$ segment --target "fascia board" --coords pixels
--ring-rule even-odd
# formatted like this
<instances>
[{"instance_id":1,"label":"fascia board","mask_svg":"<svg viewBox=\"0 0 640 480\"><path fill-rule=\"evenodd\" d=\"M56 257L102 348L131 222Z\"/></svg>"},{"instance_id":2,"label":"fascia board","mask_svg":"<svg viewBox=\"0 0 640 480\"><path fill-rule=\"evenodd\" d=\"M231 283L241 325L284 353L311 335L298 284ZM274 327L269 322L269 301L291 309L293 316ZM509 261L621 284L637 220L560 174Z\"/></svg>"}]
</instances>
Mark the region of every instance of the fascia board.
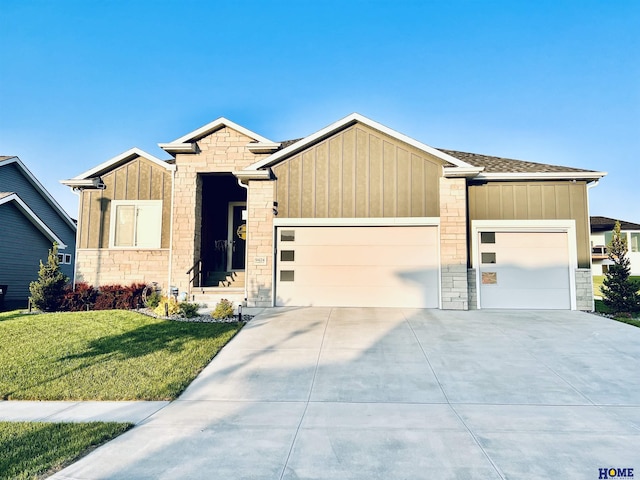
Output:
<instances>
[{"instance_id":1,"label":"fascia board","mask_svg":"<svg viewBox=\"0 0 640 480\"><path fill-rule=\"evenodd\" d=\"M265 169L261 170L251 171L245 170L235 171L231 173L241 181L256 180L270 180L273 178L271 169Z\"/></svg>"},{"instance_id":2,"label":"fascia board","mask_svg":"<svg viewBox=\"0 0 640 480\"><path fill-rule=\"evenodd\" d=\"M115 167L131 159L136 156L142 157L149 160L153 163L168 170L175 170L175 165L166 162L136 147L134 147L106 161L95 167L76 176L72 180L86 179L98 175Z\"/></svg>"},{"instance_id":3,"label":"fascia board","mask_svg":"<svg viewBox=\"0 0 640 480\"><path fill-rule=\"evenodd\" d=\"M67 213L54 198L44 187L39 181L17 156L11 158L4 161L1 165L7 165L15 162L21 170L27 177L29 181L44 198L58 213L67 224L75 231L77 228L76 224Z\"/></svg>"},{"instance_id":4,"label":"fascia board","mask_svg":"<svg viewBox=\"0 0 640 480\"><path fill-rule=\"evenodd\" d=\"M607 175L607 172L549 172L513 173L501 173L480 173L474 178L477 180L529 180L555 179L562 180L560 179L589 180L597 180Z\"/></svg>"},{"instance_id":5,"label":"fascia board","mask_svg":"<svg viewBox=\"0 0 640 480\"><path fill-rule=\"evenodd\" d=\"M187 143L191 142L195 139L203 136L224 126L226 126L239 132L259 142L270 143L275 143L270 140L234 122L229 120L224 117L221 117L203 126L169 143L171 145Z\"/></svg>"},{"instance_id":6,"label":"fascia board","mask_svg":"<svg viewBox=\"0 0 640 480\"><path fill-rule=\"evenodd\" d=\"M345 117L291 145L284 149L279 151L268 157L247 167L246 170L255 170L273 165L283 158L294 152L303 148L339 130L356 123L361 123L430 154L448 163L450 163L458 167L473 168L473 165L469 164L425 144L392 129L361 115L357 113L353 113Z\"/></svg>"},{"instance_id":7,"label":"fascia board","mask_svg":"<svg viewBox=\"0 0 640 480\"><path fill-rule=\"evenodd\" d=\"M271 153L277 150L281 145L281 143L273 142L268 143L262 142L258 142L256 143L251 143L247 144L247 148L250 152L255 153Z\"/></svg>"},{"instance_id":8,"label":"fascia board","mask_svg":"<svg viewBox=\"0 0 640 480\"><path fill-rule=\"evenodd\" d=\"M39 218L17 194L14 193L0 199L0 205L13 201L16 205L31 222L46 236L53 242L58 244L60 249L66 249L67 245Z\"/></svg>"},{"instance_id":9,"label":"fascia board","mask_svg":"<svg viewBox=\"0 0 640 480\"><path fill-rule=\"evenodd\" d=\"M473 167L469 168L463 167L443 167L443 175L447 178L470 178L475 177L485 169L485 167Z\"/></svg>"},{"instance_id":10,"label":"fascia board","mask_svg":"<svg viewBox=\"0 0 640 480\"><path fill-rule=\"evenodd\" d=\"M194 153L198 150L195 143L158 143L159 147L169 153Z\"/></svg>"}]
</instances>

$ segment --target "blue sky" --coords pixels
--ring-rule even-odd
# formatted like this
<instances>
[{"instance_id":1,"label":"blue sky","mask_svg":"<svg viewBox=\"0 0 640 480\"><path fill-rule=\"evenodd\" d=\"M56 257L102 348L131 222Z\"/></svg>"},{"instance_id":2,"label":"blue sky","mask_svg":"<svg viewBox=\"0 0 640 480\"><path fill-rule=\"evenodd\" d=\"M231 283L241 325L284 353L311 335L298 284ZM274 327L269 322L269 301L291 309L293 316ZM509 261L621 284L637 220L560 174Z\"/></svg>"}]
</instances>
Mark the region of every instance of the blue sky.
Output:
<instances>
[{"instance_id":1,"label":"blue sky","mask_svg":"<svg viewBox=\"0 0 640 480\"><path fill-rule=\"evenodd\" d=\"M0 155L18 155L73 218L77 213L77 197L58 180L72 177L136 145L161 158L169 158L156 144L173 140L222 115L274 141L305 136L355 111L430 145L436 147L605 171L609 173L591 193L591 213L640 222L640 4L637 0L605 1L365 1L95 1L56 1L4 0L0 6L1 39L0 46Z\"/></svg>"}]
</instances>

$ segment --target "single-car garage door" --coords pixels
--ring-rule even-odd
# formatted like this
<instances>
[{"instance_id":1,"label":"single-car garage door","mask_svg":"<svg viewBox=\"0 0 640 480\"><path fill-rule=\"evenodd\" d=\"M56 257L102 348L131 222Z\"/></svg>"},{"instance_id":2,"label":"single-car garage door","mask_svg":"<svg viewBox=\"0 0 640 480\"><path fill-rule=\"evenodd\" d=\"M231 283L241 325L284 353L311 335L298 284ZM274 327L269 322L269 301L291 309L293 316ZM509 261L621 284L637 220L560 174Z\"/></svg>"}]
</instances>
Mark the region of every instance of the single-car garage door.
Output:
<instances>
[{"instance_id":1,"label":"single-car garage door","mask_svg":"<svg viewBox=\"0 0 640 480\"><path fill-rule=\"evenodd\" d=\"M567 232L495 232L487 231L478 233L480 304L481 308L571 309L570 269Z\"/></svg>"},{"instance_id":2,"label":"single-car garage door","mask_svg":"<svg viewBox=\"0 0 640 480\"><path fill-rule=\"evenodd\" d=\"M344 226L290 227L277 227L276 292L276 306L356 306L434 308L439 307L438 270L438 229L434 226Z\"/></svg>"}]
</instances>

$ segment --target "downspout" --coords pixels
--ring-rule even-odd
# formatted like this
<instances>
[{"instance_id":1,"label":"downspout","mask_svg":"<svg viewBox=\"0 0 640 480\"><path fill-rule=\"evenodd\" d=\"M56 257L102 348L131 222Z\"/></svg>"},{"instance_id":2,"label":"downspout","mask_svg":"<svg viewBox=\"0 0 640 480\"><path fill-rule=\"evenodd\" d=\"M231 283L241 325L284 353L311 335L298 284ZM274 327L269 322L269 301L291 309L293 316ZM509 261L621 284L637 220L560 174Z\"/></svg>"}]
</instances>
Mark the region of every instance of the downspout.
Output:
<instances>
[{"instance_id":1,"label":"downspout","mask_svg":"<svg viewBox=\"0 0 640 480\"><path fill-rule=\"evenodd\" d=\"M248 248L245 248L245 273L244 300L243 305L247 305L246 304L248 297L248 279L246 273L248 266ZM244 184L241 179L236 177L238 185L246 190L247 190L247 199L246 206L247 214L246 218L247 226L247 232L250 232L249 225L249 217L248 213L249 201L249 193L248 184Z\"/></svg>"},{"instance_id":2,"label":"downspout","mask_svg":"<svg viewBox=\"0 0 640 480\"><path fill-rule=\"evenodd\" d=\"M74 262L72 286L75 292L76 282L78 259L78 254L80 239L80 221L82 214L82 198L83 190L80 188L73 188L72 191L78 195L78 217L76 221L76 237L75 241Z\"/></svg>"},{"instance_id":3,"label":"downspout","mask_svg":"<svg viewBox=\"0 0 640 480\"><path fill-rule=\"evenodd\" d=\"M589 196L591 188L598 186L599 182L599 178L592 183L587 183L586 187L587 207L587 224L589 235L589 267L592 278L593 276L592 266L591 233L590 207L590 200ZM595 292L592 292L591 311L595 311L595 297L594 299ZM593 277L592 279L592 286L593 284Z\"/></svg>"},{"instance_id":4,"label":"downspout","mask_svg":"<svg viewBox=\"0 0 640 480\"><path fill-rule=\"evenodd\" d=\"M168 279L166 291L167 291L167 296L170 292L171 283L172 277L172 269L173 247L173 234L174 212L174 206L175 184L175 174L177 167L176 165L176 169L171 170L171 198L170 231L169 244L168 275ZM189 295L190 291L186 293Z\"/></svg>"}]
</instances>

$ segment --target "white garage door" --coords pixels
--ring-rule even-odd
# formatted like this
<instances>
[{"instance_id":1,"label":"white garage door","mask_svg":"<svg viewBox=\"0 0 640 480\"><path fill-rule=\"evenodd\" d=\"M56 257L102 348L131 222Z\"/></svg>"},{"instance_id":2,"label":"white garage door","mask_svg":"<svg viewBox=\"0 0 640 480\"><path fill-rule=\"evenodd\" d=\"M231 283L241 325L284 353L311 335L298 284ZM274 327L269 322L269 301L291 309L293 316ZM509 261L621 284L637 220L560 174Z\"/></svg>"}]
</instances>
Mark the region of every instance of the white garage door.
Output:
<instances>
[{"instance_id":1,"label":"white garage door","mask_svg":"<svg viewBox=\"0 0 640 480\"><path fill-rule=\"evenodd\" d=\"M364 226L360 227L342 226L326 226L306 227L277 227L276 291L276 306L356 306L438 308L438 232L436 227L416 226Z\"/></svg>"},{"instance_id":2,"label":"white garage door","mask_svg":"<svg viewBox=\"0 0 640 480\"><path fill-rule=\"evenodd\" d=\"M571 309L571 299L568 236L567 232L480 232L478 240L480 269L480 304L482 308Z\"/></svg>"}]
</instances>

